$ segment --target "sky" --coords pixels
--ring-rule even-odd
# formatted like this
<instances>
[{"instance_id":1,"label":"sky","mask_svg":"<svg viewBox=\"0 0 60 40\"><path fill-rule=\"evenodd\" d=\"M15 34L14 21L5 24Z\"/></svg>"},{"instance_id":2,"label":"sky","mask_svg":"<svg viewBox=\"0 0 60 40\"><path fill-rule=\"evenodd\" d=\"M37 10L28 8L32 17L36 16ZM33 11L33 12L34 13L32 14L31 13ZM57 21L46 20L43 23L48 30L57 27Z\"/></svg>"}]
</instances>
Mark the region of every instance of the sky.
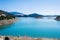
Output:
<instances>
[{"instance_id":1,"label":"sky","mask_svg":"<svg viewBox=\"0 0 60 40\"><path fill-rule=\"evenodd\" d=\"M18 12L26 14L36 13L44 15L60 15L60 0L0 0L0 10L3 10L9 12Z\"/></svg>"}]
</instances>

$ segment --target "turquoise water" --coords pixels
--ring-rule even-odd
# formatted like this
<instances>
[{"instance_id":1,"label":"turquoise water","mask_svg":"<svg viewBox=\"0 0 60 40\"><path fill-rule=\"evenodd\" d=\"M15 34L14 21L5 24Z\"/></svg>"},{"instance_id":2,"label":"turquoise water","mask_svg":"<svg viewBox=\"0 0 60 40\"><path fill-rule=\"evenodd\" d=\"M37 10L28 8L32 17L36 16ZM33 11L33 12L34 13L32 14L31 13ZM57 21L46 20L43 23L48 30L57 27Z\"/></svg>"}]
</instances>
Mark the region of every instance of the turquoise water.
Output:
<instances>
[{"instance_id":1,"label":"turquoise water","mask_svg":"<svg viewBox=\"0 0 60 40\"><path fill-rule=\"evenodd\" d=\"M9 25L1 26L0 27L0 35L9 36L7 35L12 36L23 36L36 37L42 37L55 38L60 38L60 21L58 21L51 19L43 19L29 18L20 18L14 23Z\"/></svg>"}]
</instances>

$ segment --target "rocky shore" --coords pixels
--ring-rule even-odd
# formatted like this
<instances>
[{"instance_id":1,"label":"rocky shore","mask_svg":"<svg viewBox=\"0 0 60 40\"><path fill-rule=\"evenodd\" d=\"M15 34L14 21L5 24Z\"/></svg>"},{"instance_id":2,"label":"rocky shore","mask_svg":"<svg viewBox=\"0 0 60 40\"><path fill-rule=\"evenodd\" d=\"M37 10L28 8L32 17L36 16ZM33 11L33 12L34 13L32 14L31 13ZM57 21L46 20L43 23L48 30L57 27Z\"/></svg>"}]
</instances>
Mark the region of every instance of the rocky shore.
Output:
<instances>
[{"instance_id":1,"label":"rocky shore","mask_svg":"<svg viewBox=\"0 0 60 40\"><path fill-rule=\"evenodd\" d=\"M19 37L7 36L0 36L0 40L7 40L5 39L14 40L60 40L59 38L34 38L23 36L25 37Z\"/></svg>"},{"instance_id":2,"label":"rocky shore","mask_svg":"<svg viewBox=\"0 0 60 40\"><path fill-rule=\"evenodd\" d=\"M55 20L60 21L60 16L57 16L55 19Z\"/></svg>"},{"instance_id":3,"label":"rocky shore","mask_svg":"<svg viewBox=\"0 0 60 40\"><path fill-rule=\"evenodd\" d=\"M5 20L0 20L0 25L5 25L14 23L16 20L17 19L12 18L14 19L8 19L10 20L4 19Z\"/></svg>"},{"instance_id":4,"label":"rocky shore","mask_svg":"<svg viewBox=\"0 0 60 40\"><path fill-rule=\"evenodd\" d=\"M5 25L13 23L16 21L16 17L12 14L9 13L2 10L0 10L0 25Z\"/></svg>"}]
</instances>

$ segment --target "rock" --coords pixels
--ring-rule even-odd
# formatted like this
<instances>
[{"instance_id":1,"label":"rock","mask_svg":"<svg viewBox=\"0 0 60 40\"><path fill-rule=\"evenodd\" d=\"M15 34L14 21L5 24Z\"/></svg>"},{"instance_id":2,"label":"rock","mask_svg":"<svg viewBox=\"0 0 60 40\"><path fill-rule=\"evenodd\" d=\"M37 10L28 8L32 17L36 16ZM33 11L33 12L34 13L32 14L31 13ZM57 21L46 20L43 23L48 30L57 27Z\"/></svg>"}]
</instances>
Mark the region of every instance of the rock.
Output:
<instances>
[{"instance_id":1,"label":"rock","mask_svg":"<svg viewBox=\"0 0 60 40\"><path fill-rule=\"evenodd\" d=\"M7 12L0 10L0 25L4 25L13 23L15 20L15 16L11 14L8 13L10 12Z\"/></svg>"},{"instance_id":2,"label":"rock","mask_svg":"<svg viewBox=\"0 0 60 40\"><path fill-rule=\"evenodd\" d=\"M60 21L60 16L57 16L55 19L55 20Z\"/></svg>"}]
</instances>

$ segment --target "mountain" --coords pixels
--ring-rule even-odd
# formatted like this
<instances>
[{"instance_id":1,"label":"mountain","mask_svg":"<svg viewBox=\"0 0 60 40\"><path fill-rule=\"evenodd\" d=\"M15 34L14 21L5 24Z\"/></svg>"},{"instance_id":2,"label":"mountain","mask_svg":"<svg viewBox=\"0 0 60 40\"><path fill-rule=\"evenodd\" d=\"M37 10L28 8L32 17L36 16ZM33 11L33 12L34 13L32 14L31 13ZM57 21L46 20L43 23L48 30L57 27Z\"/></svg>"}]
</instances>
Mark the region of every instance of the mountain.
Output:
<instances>
[{"instance_id":1,"label":"mountain","mask_svg":"<svg viewBox=\"0 0 60 40\"><path fill-rule=\"evenodd\" d=\"M16 12L10 12L8 13L12 14L17 17L21 17L25 14L22 13Z\"/></svg>"},{"instance_id":2,"label":"mountain","mask_svg":"<svg viewBox=\"0 0 60 40\"><path fill-rule=\"evenodd\" d=\"M14 15L18 14L22 14L23 13L15 12L9 12L10 14L14 14Z\"/></svg>"},{"instance_id":3,"label":"mountain","mask_svg":"<svg viewBox=\"0 0 60 40\"><path fill-rule=\"evenodd\" d=\"M0 14L6 14L8 16L9 15L13 16L13 14L11 14L8 12L1 10L0 9Z\"/></svg>"},{"instance_id":4,"label":"mountain","mask_svg":"<svg viewBox=\"0 0 60 40\"><path fill-rule=\"evenodd\" d=\"M27 15L22 13L16 12L10 12L10 14L12 14L16 16L17 17L33 17L38 18L39 16L39 18L44 16L42 15L40 15L36 13L34 13Z\"/></svg>"},{"instance_id":5,"label":"mountain","mask_svg":"<svg viewBox=\"0 0 60 40\"><path fill-rule=\"evenodd\" d=\"M27 17L28 15L22 13L16 12L10 12L10 14L12 14L17 17Z\"/></svg>"},{"instance_id":6,"label":"mountain","mask_svg":"<svg viewBox=\"0 0 60 40\"><path fill-rule=\"evenodd\" d=\"M46 15L43 17L55 17L60 16L60 15Z\"/></svg>"},{"instance_id":7,"label":"mountain","mask_svg":"<svg viewBox=\"0 0 60 40\"><path fill-rule=\"evenodd\" d=\"M16 17L12 14L11 14L8 12L1 10L0 11L0 20L7 19L11 19Z\"/></svg>"},{"instance_id":8,"label":"mountain","mask_svg":"<svg viewBox=\"0 0 60 40\"><path fill-rule=\"evenodd\" d=\"M28 17L30 17L41 18L44 16L36 13L31 13L33 14L29 14Z\"/></svg>"}]
</instances>

